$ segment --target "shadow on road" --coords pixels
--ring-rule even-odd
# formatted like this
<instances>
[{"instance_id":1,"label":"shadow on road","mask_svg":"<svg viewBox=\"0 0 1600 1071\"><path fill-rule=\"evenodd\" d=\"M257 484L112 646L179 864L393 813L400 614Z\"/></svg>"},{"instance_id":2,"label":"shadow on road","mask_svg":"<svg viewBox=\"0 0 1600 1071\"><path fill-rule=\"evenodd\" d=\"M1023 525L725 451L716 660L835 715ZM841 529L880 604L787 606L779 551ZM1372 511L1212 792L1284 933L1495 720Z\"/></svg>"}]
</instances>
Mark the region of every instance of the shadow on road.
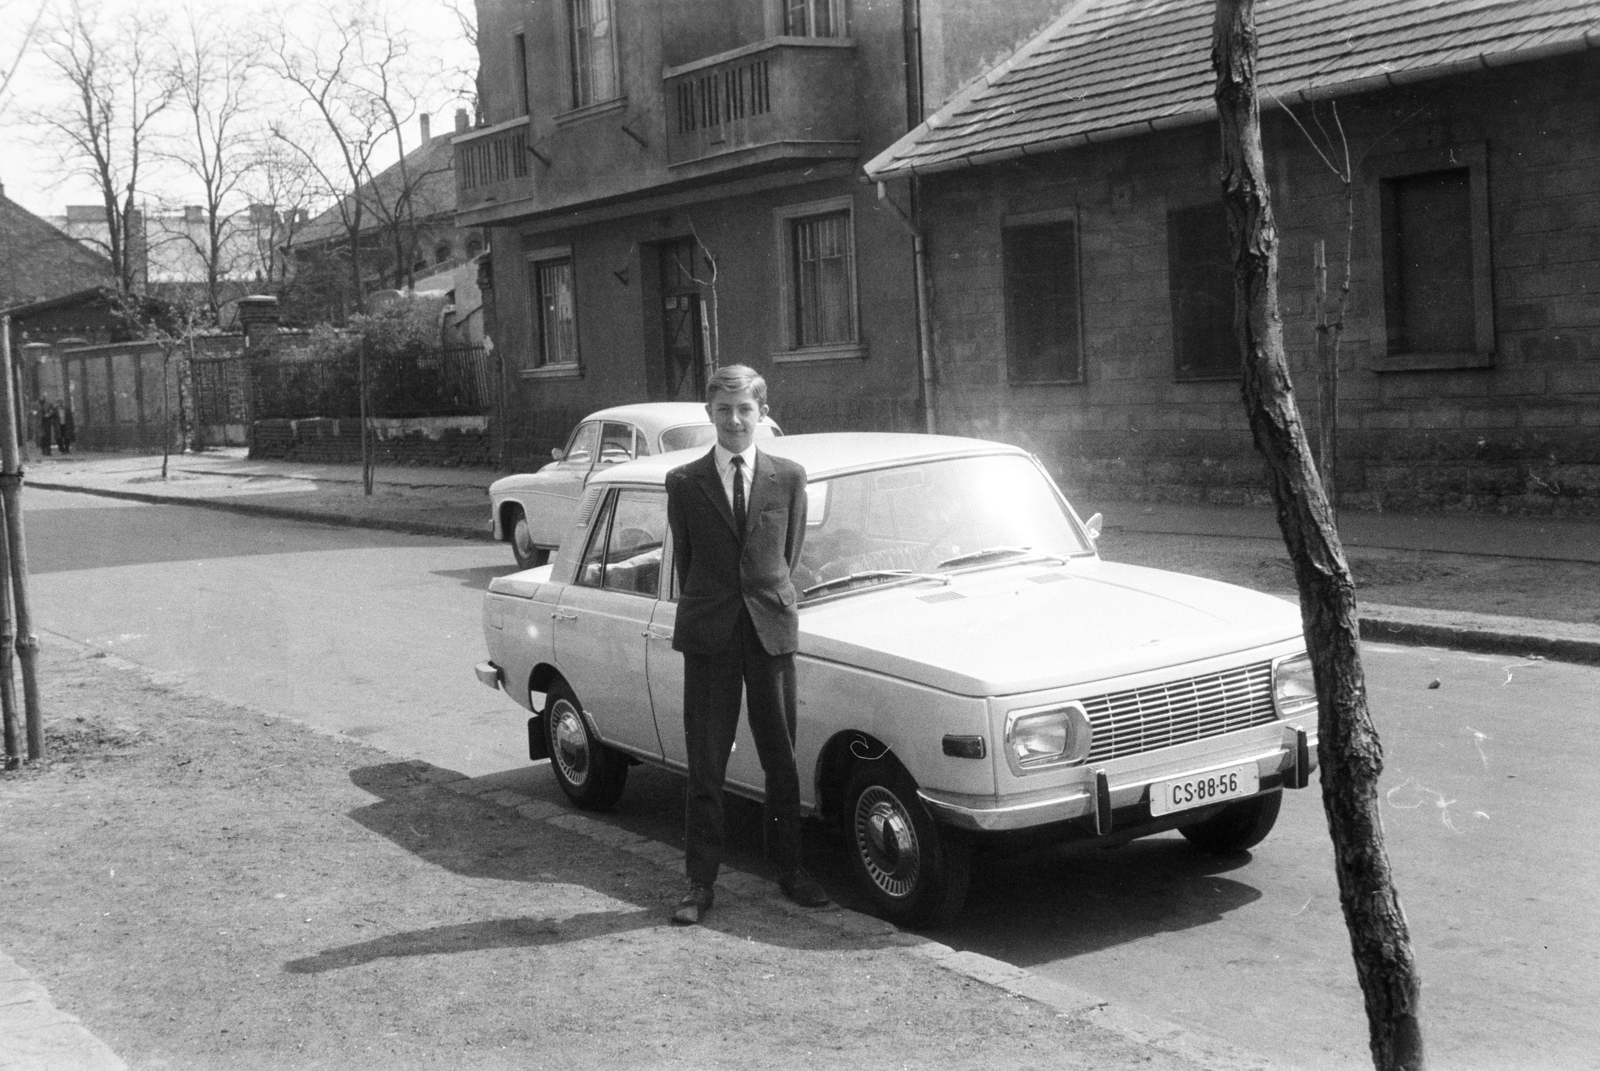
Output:
<instances>
[{"instance_id":1,"label":"shadow on road","mask_svg":"<svg viewBox=\"0 0 1600 1071\"><path fill-rule=\"evenodd\" d=\"M662 922L658 912L642 909L634 911L598 912L567 918L499 918L382 936L373 940L326 950L284 965L288 973L313 974L366 964L381 959L481 951L490 949L539 947L655 926Z\"/></svg>"},{"instance_id":2,"label":"shadow on road","mask_svg":"<svg viewBox=\"0 0 1600 1071\"><path fill-rule=\"evenodd\" d=\"M361 767L350 772L352 783L379 799L350 813L351 819L425 861L466 878L529 883L529 914L385 935L285 963L289 973L315 974L388 958L472 951L489 948L547 946L665 925L683 889L681 875L547 822L527 819L507 807L445 786L456 775L419 760ZM723 896L706 926L780 947L814 950L877 947L886 942L878 938L849 937L760 910L760 903ZM759 807L742 802L730 809L729 840L760 842ZM601 910L585 910L573 890L586 890L612 902ZM748 857L752 845L740 842L732 854ZM620 830L625 824L589 815Z\"/></svg>"},{"instance_id":3,"label":"shadow on road","mask_svg":"<svg viewBox=\"0 0 1600 1071\"><path fill-rule=\"evenodd\" d=\"M966 912L941 938L955 947L980 951L1022 966L1062 960L1162 934L1206 926L1259 899L1262 893L1250 884L1223 875L1248 865L1252 857L1247 851L1219 857L1202 853L1174 834L1133 842L1114 849L1053 849L991 860L976 869Z\"/></svg>"},{"instance_id":4,"label":"shadow on road","mask_svg":"<svg viewBox=\"0 0 1600 1071\"><path fill-rule=\"evenodd\" d=\"M509 561L502 565L477 567L465 569L443 570L432 571L431 575L458 581L463 586L476 591L486 591L492 579L519 571L514 562Z\"/></svg>"}]
</instances>

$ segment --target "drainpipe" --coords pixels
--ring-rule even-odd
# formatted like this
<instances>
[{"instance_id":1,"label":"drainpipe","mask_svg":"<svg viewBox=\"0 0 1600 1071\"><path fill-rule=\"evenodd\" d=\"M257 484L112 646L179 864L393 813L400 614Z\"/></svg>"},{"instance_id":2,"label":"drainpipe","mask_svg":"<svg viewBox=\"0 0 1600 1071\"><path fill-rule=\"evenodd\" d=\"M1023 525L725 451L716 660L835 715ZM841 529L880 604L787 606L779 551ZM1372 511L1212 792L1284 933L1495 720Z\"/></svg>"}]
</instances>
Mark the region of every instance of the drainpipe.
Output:
<instances>
[{"instance_id":1,"label":"drainpipe","mask_svg":"<svg viewBox=\"0 0 1600 1071\"><path fill-rule=\"evenodd\" d=\"M937 428L935 404L936 400L931 333L931 303L928 297L927 286L928 277L926 247L923 234L906 211L888 196L885 182L879 181L877 185L878 200L886 203L894 210L896 217L913 238L914 272L921 396L924 409L924 432L935 435Z\"/></svg>"}]
</instances>

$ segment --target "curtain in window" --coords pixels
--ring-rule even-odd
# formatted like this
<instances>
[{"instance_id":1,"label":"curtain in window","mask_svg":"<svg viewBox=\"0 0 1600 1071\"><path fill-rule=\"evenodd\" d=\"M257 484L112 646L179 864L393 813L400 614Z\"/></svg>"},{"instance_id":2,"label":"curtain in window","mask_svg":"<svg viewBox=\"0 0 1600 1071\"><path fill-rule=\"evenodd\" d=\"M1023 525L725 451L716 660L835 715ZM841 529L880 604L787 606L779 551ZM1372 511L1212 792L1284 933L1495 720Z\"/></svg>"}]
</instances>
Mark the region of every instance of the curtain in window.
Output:
<instances>
[{"instance_id":1,"label":"curtain in window","mask_svg":"<svg viewBox=\"0 0 1600 1071\"><path fill-rule=\"evenodd\" d=\"M785 34L793 36L828 37L845 36L844 0L788 0L785 10L786 19Z\"/></svg>"},{"instance_id":2,"label":"curtain in window","mask_svg":"<svg viewBox=\"0 0 1600 1071\"><path fill-rule=\"evenodd\" d=\"M541 340L540 364L576 364L577 354L571 260L540 262L537 267L537 296L539 307Z\"/></svg>"},{"instance_id":3,"label":"curtain in window","mask_svg":"<svg viewBox=\"0 0 1600 1071\"><path fill-rule=\"evenodd\" d=\"M796 220L792 225L795 266L795 342L799 347L854 341L853 262L850 238L850 216L848 211Z\"/></svg>"},{"instance_id":4,"label":"curtain in window","mask_svg":"<svg viewBox=\"0 0 1600 1071\"><path fill-rule=\"evenodd\" d=\"M573 107L580 107L613 99L619 95L612 9L612 0L569 0L572 42Z\"/></svg>"}]
</instances>

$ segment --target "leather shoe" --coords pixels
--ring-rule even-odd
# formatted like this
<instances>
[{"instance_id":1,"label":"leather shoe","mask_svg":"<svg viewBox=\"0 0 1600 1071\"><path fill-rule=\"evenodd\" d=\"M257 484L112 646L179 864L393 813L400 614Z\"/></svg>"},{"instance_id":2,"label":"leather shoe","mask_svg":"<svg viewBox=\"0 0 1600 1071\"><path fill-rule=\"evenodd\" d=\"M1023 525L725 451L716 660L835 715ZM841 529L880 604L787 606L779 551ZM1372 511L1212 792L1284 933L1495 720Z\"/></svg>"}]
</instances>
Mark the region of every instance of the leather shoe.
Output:
<instances>
[{"instance_id":1,"label":"leather shoe","mask_svg":"<svg viewBox=\"0 0 1600 1071\"><path fill-rule=\"evenodd\" d=\"M678 905L671 918L672 923L680 925L694 925L699 923L712 907L714 898L713 887L706 885L692 884Z\"/></svg>"},{"instance_id":2,"label":"leather shoe","mask_svg":"<svg viewBox=\"0 0 1600 1071\"><path fill-rule=\"evenodd\" d=\"M832 902L818 882L803 870L798 870L780 879L779 887L783 894L793 902L803 907L814 908L829 906Z\"/></svg>"}]
</instances>

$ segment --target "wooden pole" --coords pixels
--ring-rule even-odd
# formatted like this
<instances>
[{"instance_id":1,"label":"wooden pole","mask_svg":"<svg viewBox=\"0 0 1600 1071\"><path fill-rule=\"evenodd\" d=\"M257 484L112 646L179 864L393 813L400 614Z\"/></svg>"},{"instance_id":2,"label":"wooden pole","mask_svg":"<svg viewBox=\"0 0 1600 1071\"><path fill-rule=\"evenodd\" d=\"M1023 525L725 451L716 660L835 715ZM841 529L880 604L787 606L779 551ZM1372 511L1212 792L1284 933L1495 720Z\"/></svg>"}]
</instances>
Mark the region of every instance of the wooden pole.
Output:
<instances>
[{"instance_id":1,"label":"wooden pole","mask_svg":"<svg viewBox=\"0 0 1600 1071\"><path fill-rule=\"evenodd\" d=\"M5 754L4 765L6 769L16 769L23 760L24 730L18 713L15 689L14 644L16 636L12 608L8 542L0 537L0 709L3 713ZM0 523L4 522L5 513L3 499L0 499Z\"/></svg>"},{"instance_id":2,"label":"wooden pole","mask_svg":"<svg viewBox=\"0 0 1600 1071\"><path fill-rule=\"evenodd\" d=\"M373 455L370 431L370 412L368 380L367 344L364 336L359 343L358 358L359 396L361 420L362 477L365 496L371 496L373 492L374 475L373 468Z\"/></svg>"},{"instance_id":3,"label":"wooden pole","mask_svg":"<svg viewBox=\"0 0 1600 1071\"><path fill-rule=\"evenodd\" d=\"M0 429L0 457L4 458L0 472L0 500L3 504L6 540L9 552L9 571L15 626L15 649L21 663L29 760L40 761L46 757L36 671L38 640L33 629L27 589L27 561L20 491L22 483L15 413L9 316L0 327L0 367L4 384L0 405L5 412ZM5 680L3 687L10 684L9 666L4 666ZM5 643L8 654L13 644Z\"/></svg>"},{"instance_id":4,"label":"wooden pole","mask_svg":"<svg viewBox=\"0 0 1600 1071\"><path fill-rule=\"evenodd\" d=\"M1261 143L1256 76L1257 43L1252 0L1217 0L1212 54L1222 146L1222 183L1235 279L1235 328L1244 359L1243 393L1255 444L1265 459L1278 521L1294 568L1319 702L1319 753L1323 802L1333 845L1336 876L1357 975L1365 1000L1372 1060L1378 1071L1421 1071L1425 1065L1420 1020L1421 985L1404 916L1384 848L1378 792L1383 753L1367 706L1352 578L1296 405L1284 350L1278 294L1277 236Z\"/></svg>"}]
</instances>

